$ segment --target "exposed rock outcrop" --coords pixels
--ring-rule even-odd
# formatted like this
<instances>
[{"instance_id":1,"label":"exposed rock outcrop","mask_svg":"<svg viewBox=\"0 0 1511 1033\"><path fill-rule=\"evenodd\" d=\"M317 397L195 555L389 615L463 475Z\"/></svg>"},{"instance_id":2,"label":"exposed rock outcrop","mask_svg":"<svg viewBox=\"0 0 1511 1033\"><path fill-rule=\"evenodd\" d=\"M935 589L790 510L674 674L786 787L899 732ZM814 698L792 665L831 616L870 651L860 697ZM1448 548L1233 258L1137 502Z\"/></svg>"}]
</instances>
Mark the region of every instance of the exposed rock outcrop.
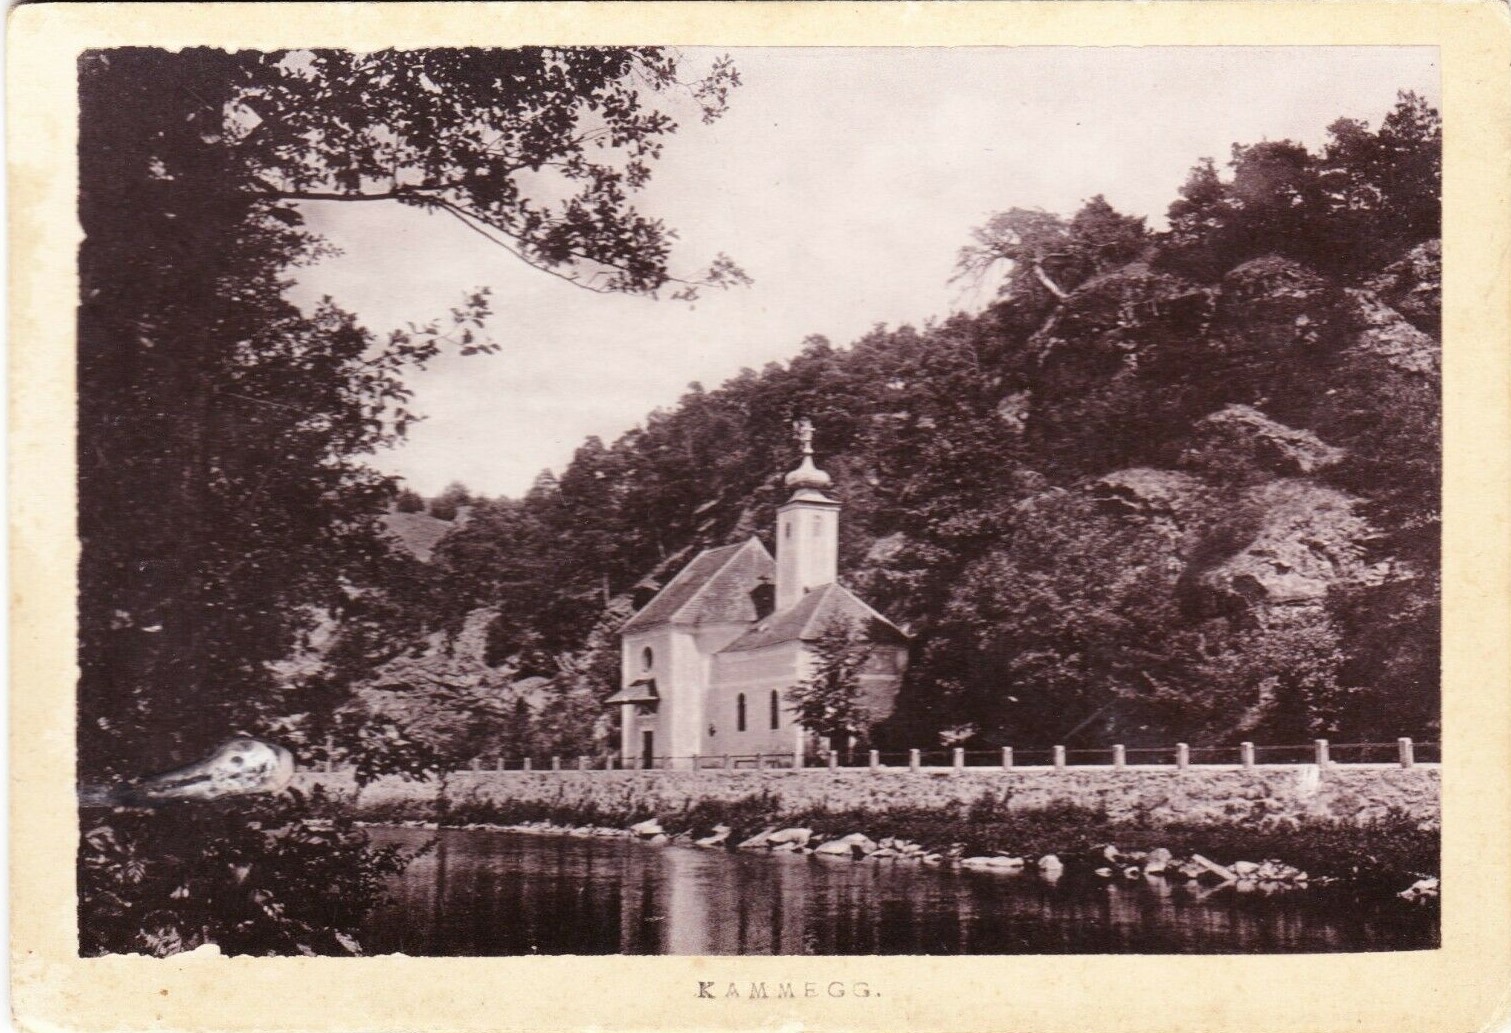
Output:
<instances>
[{"instance_id":1,"label":"exposed rock outcrop","mask_svg":"<svg viewBox=\"0 0 1511 1033\"><path fill-rule=\"evenodd\" d=\"M1129 517L1167 526L1172 531L1179 530L1186 519L1200 503L1203 495L1203 483L1192 475L1178 471L1147 468L1133 468L1111 472L1093 481L1087 489L1102 509Z\"/></svg>"},{"instance_id":2,"label":"exposed rock outcrop","mask_svg":"<svg viewBox=\"0 0 1511 1033\"><path fill-rule=\"evenodd\" d=\"M1434 335L1440 334L1441 310L1441 241L1434 239L1422 243L1411 249L1404 257L1388 266L1379 274L1368 279L1364 285L1419 329Z\"/></svg>"},{"instance_id":3,"label":"exposed rock outcrop","mask_svg":"<svg viewBox=\"0 0 1511 1033\"><path fill-rule=\"evenodd\" d=\"M1355 290L1347 292L1353 307L1352 318L1359 329L1353 344L1355 348L1380 357L1399 370L1419 375L1437 375L1441 360L1441 347L1437 341L1416 327L1393 308L1383 302L1378 295L1368 291Z\"/></svg>"},{"instance_id":4,"label":"exposed rock outcrop","mask_svg":"<svg viewBox=\"0 0 1511 1033\"><path fill-rule=\"evenodd\" d=\"M1344 457L1345 451L1328 444L1309 431L1294 429L1272 420L1259 410L1247 405L1230 405L1204 418L1193 428L1192 443L1180 456L1181 466L1222 477L1232 477L1244 474L1290 476L1314 473L1335 464Z\"/></svg>"},{"instance_id":5,"label":"exposed rock outcrop","mask_svg":"<svg viewBox=\"0 0 1511 1033\"><path fill-rule=\"evenodd\" d=\"M1363 542L1372 534L1369 525L1356 511L1357 500L1345 493L1307 480L1287 479L1259 485L1244 493L1241 505L1257 516L1259 527L1252 540L1224 560L1209 568L1200 578L1203 587L1220 595L1240 600L1245 604L1289 605L1319 603L1333 584L1365 574Z\"/></svg>"},{"instance_id":6,"label":"exposed rock outcrop","mask_svg":"<svg viewBox=\"0 0 1511 1033\"><path fill-rule=\"evenodd\" d=\"M1266 256L1246 262L1232 269L1223 279L1217 305L1216 322L1219 337L1242 345L1243 349L1280 352L1309 349L1320 342L1336 301L1336 291L1326 279L1300 263L1275 256Z\"/></svg>"}]
</instances>

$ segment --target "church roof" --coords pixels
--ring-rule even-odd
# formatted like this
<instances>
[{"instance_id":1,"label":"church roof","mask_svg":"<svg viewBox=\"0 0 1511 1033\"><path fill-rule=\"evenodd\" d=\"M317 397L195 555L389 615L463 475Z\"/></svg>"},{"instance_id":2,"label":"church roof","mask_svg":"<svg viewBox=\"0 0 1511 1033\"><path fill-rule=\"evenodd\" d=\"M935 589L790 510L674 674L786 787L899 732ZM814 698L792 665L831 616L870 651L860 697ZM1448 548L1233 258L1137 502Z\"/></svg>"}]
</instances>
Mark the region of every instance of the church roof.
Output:
<instances>
[{"instance_id":1,"label":"church roof","mask_svg":"<svg viewBox=\"0 0 1511 1033\"><path fill-rule=\"evenodd\" d=\"M795 604L758 622L749 630L720 651L726 653L750 651L785 642L817 640L836 619L859 625L870 642L906 644L906 634L844 587L835 582L807 593Z\"/></svg>"},{"instance_id":2,"label":"church roof","mask_svg":"<svg viewBox=\"0 0 1511 1033\"><path fill-rule=\"evenodd\" d=\"M656 687L655 678L642 678L619 690L604 701L605 705L623 703L645 703L658 701L660 697Z\"/></svg>"},{"instance_id":3,"label":"church roof","mask_svg":"<svg viewBox=\"0 0 1511 1033\"><path fill-rule=\"evenodd\" d=\"M762 577L774 578L775 562L757 538L751 538L743 543L703 551L679 572L656 597L623 626L620 634L644 631L666 624L693 624L755 621L757 614L750 593Z\"/></svg>"}]
</instances>

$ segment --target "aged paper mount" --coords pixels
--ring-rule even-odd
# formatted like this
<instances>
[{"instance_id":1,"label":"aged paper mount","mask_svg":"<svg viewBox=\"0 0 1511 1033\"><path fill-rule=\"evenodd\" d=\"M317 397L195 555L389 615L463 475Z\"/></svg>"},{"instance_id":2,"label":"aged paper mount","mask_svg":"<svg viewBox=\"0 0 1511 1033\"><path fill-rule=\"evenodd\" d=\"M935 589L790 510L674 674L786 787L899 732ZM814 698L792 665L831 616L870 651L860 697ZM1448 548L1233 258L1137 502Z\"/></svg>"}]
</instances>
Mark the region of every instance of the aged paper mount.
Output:
<instances>
[{"instance_id":1,"label":"aged paper mount","mask_svg":"<svg viewBox=\"0 0 1511 1033\"><path fill-rule=\"evenodd\" d=\"M1503 3L983 3L979 4L36 4L11 12L9 50L12 625L12 970L15 1022L25 1030L665 1030L776 1029L1198 1032L1474 1030L1511 1023L1511 691L1511 568L1508 502L1511 498L1511 362L1511 20ZM196 955L78 959L74 928L74 475L72 315L76 297L76 54L89 47L206 45L226 48L504 46L545 42L806 46L1423 45L1441 48L1445 129L1445 553L1443 945L1439 951L1375 955L737 958L254 959ZM699 999L699 980L867 983L873 994L758 1001Z\"/></svg>"}]
</instances>

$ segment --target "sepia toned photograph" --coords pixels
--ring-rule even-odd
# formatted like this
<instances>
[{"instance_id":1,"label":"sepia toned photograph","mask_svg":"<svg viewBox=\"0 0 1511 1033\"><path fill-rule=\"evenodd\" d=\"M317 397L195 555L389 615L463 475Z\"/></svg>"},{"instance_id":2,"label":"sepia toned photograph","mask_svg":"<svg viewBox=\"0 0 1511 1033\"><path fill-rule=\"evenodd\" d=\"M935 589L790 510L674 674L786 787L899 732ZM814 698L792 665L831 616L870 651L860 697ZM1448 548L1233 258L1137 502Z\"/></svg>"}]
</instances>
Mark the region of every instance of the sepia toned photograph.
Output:
<instances>
[{"instance_id":1,"label":"sepia toned photograph","mask_svg":"<svg viewBox=\"0 0 1511 1033\"><path fill-rule=\"evenodd\" d=\"M1504 1024L1511 799L1511 549L1507 548L1511 342L1511 31L1494 2L1152 3L22 4L7 21L11 1010L19 1029L97 1031L879 1030L1166 1033L1455 1032Z\"/></svg>"},{"instance_id":2,"label":"sepia toned photograph","mask_svg":"<svg viewBox=\"0 0 1511 1033\"><path fill-rule=\"evenodd\" d=\"M314 956L1303 954L1431 951L1441 947L1442 95L1438 47L466 47L261 49L90 48L77 61L77 651L77 954ZM699 983L698 996L803 996L802 982Z\"/></svg>"}]
</instances>

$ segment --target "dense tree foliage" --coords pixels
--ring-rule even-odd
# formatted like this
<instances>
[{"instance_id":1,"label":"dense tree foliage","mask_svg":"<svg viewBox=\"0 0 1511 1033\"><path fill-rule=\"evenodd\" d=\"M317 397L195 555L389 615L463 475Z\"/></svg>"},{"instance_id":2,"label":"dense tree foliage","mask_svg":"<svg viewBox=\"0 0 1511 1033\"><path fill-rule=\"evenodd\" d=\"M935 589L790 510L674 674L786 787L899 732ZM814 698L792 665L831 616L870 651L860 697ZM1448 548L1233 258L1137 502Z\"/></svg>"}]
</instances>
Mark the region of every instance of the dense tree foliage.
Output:
<instances>
[{"instance_id":1,"label":"dense tree foliage","mask_svg":"<svg viewBox=\"0 0 1511 1033\"><path fill-rule=\"evenodd\" d=\"M435 562L454 589L448 621L477 606L491 607L490 663L547 677L567 663L596 665L600 695L611 690L618 660L602 625L623 620L638 585L661 585L701 548L768 534L791 453L787 422L799 412L814 420L820 454L843 500L841 577L916 635L909 679L885 741L927 746L955 728L976 744L1300 742L1316 735L1432 737L1437 726L1437 542L1440 467L1436 287L1438 116L1408 94L1378 129L1339 121L1320 153L1284 141L1235 148L1229 174L1199 162L1158 234L1096 197L1070 219L1017 207L990 219L960 256L963 276L1004 272L999 299L984 312L921 327L877 328L845 349L813 337L790 363L742 373L714 391L693 384L680 402L609 445L591 438L558 477L544 473L525 498L484 501L438 548Z\"/></svg>"},{"instance_id":2,"label":"dense tree foliage","mask_svg":"<svg viewBox=\"0 0 1511 1033\"><path fill-rule=\"evenodd\" d=\"M111 953L140 953L161 957L213 943L226 954L351 956L363 953L356 935L364 915L384 897L384 879L403 869L407 860L397 848L372 848L364 831L354 826L350 808L316 791L310 798L294 790L281 796L172 803L160 810L86 815L78 869L80 954L89 958Z\"/></svg>"},{"instance_id":3,"label":"dense tree foliage","mask_svg":"<svg viewBox=\"0 0 1511 1033\"><path fill-rule=\"evenodd\" d=\"M861 673L872 653L862 633L847 622L837 621L826 628L813 645L812 663L807 675L787 692L788 709L803 728L830 741L831 748L849 751L850 738L863 739L876 718L866 708L862 693Z\"/></svg>"},{"instance_id":4,"label":"dense tree foliage","mask_svg":"<svg viewBox=\"0 0 1511 1033\"><path fill-rule=\"evenodd\" d=\"M716 119L738 77L726 61L687 85L675 52L622 48L309 52L122 49L86 53L80 60L81 305L79 310L80 766L86 780L172 767L237 731L257 732L293 713L332 708L341 687L406 640L396 623L429 615L427 569L391 553L377 529L395 486L363 464L363 456L401 436L413 417L403 375L449 347L467 355L494 350L481 329L491 306L485 291L472 293L445 319L376 337L331 303L304 313L283 298L292 269L323 254L323 243L300 227L302 202L400 203L455 217L533 266L590 290L690 294L702 285L736 283L742 274L722 257L705 274L677 276L669 266L671 230L633 207L681 104L705 119ZM323 616L336 617L342 638L326 671L279 691L272 664L289 656Z\"/></svg>"}]
</instances>

